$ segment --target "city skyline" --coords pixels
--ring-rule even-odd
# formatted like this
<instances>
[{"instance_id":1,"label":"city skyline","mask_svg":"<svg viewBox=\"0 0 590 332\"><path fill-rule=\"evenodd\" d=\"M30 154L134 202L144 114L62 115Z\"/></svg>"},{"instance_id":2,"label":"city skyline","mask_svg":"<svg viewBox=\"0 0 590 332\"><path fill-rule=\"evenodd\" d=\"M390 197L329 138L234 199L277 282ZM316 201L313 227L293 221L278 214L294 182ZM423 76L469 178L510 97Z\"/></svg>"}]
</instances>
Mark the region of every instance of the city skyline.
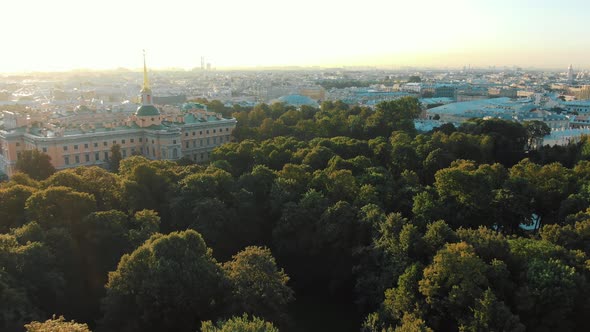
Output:
<instances>
[{"instance_id":1,"label":"city skyline","mask_svg":"<svg viewBox=\"0 0 590 332\"><path fill-rule=\"evenodd\" d=\"M442 2L428 0L415 4L371 0L363 2L363 6L332 1L278 1L256 0L247 3L227 0L197 4L180 0L167 1L165 6L154 6L142 1L117 2L109 0L91 8L70 0L59 0L49 3L31 0L9 2L8 9L12 14L0 23L0 28L8 32L4 39L5 49L0 66L0 72L63 71L83 68L90 69L139 68L141 49L147 49L150 68L199 68L201 55L217 69L272 67L325 67L368 66L385 68L416 67L446 68L504 66L517 66L529 68L566 68L570 63L577 70L590 68L590 44L585 37L583 16L590 9L590 5L582 1L566 1L556 4L549 1L521 1L517 4L505 0L472 2L461 0Z\"/></svg>"}]
</instances>

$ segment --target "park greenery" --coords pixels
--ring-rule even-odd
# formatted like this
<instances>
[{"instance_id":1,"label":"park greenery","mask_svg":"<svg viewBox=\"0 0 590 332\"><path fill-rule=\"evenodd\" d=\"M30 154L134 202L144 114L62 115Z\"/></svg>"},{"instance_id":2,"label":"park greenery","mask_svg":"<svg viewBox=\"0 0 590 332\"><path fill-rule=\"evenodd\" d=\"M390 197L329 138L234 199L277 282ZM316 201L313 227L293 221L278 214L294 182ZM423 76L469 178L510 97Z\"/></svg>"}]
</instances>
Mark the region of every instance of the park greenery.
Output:
<instances>
[{"instance_id":1,"label":"park greenery","mask_svg":"<svg viewBox=\"0 0 590 332\"><path fill-rule=\"evenodd\" d=\"M383 102L374 109L325 101L320 108L260 104L252 108L227 108L238 120L233 142L216 148L208 164L194 164L189 160L153 161L137 155L112 163L113 171L91 166L54 171L41 153L27 153L27 165L17 165L22 172L0 184L0 326L3 331L328 331L323 318L303 324L293 318L292 309L301 296L348 299L355 310L340 313L349 331L589 331L590 299L590 142L585 139L565 147L532 147L547 130L543 124L474 119L457 128L449 124L427 133L417 133L412 122L421 112L416 98Z\"/></svg>"}]
</instances>

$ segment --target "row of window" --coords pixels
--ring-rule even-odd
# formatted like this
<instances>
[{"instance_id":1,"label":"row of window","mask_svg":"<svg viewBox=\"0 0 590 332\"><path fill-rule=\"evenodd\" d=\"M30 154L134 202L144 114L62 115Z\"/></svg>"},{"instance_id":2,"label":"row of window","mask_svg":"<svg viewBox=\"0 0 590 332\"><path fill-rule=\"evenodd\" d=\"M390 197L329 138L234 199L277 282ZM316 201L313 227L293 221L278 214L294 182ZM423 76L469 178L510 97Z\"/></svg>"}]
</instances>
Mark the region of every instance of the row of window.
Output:
<instances>
[{"instance_id":1,"label":"row of window","mask_svg":"<svg viewBox=\"0 0 590 332\"><path fill-rule=\"evenodd\" d=\"M100 143L97 142L93 143L94 148L98 148L99 144ZM70 146L64 145L63 148L64 151L68 151L69 147ZM123 145L127 143L126 139L122 139L120 143ZM73 145L73 149L75 150L79 150L79 145ZM85 150L89 148L89 144L85 142L84 146ZM103 141L103 145L104 147L108 146L108 142L107 141ZM135 139L131 138L130 140L129 138L129 143L135 143ZM143 138L141 137L137 140L141 143L143 143ZM113 145L118 144L117 140L113 140L112 143ZM154 144L154 140L152 138L151 143ZM148 138L147 140L146 138L145 143L149 142ZM44 148L44 152L48 152L46 150L48 149Z\"/></svg>"},{"instance_id":2,"label":"row of window","mask_svg":"<svg viewBox=\"0 0 590 332\"><path fill-rule=\"evenodd\" d=\"M213 129L212 131L214 134L217 133L217 129ZM192 134L192 136L196 136L196 131L193 131ZM189 132L185 132L185 136L187 137L189 136ZM199 131L199 135L203 135L203 131ZM220 128L219 131L220 134L223 130L223 128ZM229 128L225 128L225 131L228 132L229 132ZM206 134L208 134L211 132L208 130L206 130Z\"/></svg>"},{"instance_id":3,"label":"row of window","mask_svg":"<svg viewBox=\"0 0 590 332\"><path fill-rule=\"evenodd\" d=\"M75 144L77 145L73 145L73 150L77 150L79 149L79 145ZM97 148L99 145L98 141L93 143L94 148ZM63 148L64 151L68 151L69 147L70 146L64 145ZM85 143L83 148L88 149L89 147L89 143ZM132 138L128 141L131 143L135 143L135 140L136 139ZM122 138L121 143L122 145L126 144L126 140ZM103 146L108 146L108 142L107 141L103 141ZM113 145L117 144L117 140L113 140L112 143ZM139 140L140 143L143 142L143 138L140 137ZM47 148L43 148L45 153ZM153 139L152 141L152 145L154 143Z\"/></svg>"},{"instance_id":4,"label":"row of window","mask_svg":"<svg viewBox=\"0 0 590 332\"><path fill-rule=\"evenodd\" d=\"M80 145L76 144L72 146L75 151L80 149ZM63 151L69 151L69 145L63 145ZM94 149L99 147L99 142L94 142L93 145ZM89 149L89 143L83 143L84 149ZM228 142L230 141L230 135L225 135L225 141ZM42 152L47 153L48 151L47 147L42 147ZM105 141L104 140L102 146L107 147L109 142ZM213 144L217 144L217 137L213 137ZM129 139L129 143L135 143L135 138ZM138 141L143 144L143 138L139 136ZM121 143L122 145L126 144L126 140L122 138ZM218 142L223 143L223 137L220 137ZM210 138L207 138L207 145L210 145ZM117 140L113 140L113 145L117 144ZM196 147L196 139L193 143L193 147ZM189 142L186 142L186 148L189 148ZM203 146L203 139L201 139L200 146ZM178 142L175 140L173 140L173 144L176 144ZM20 143L17 142L16 145L20 147ZM184 136L188 136L188 132L186 132ZM154 144L154 140L152 138L151 143ZM217 132L213 128L213 133ZM208 135L209 130L205 131ZM225 128L227 132L229 128ZM193 136L196 134L193 132ZM147 138L145 142L148 142ZM199 133L202 134L202 131Z\"/></svg>"},{"instance_id":5,"label":"row of window","mask_svg":"<svg viewBox=\"0 0 590 332\"><path fill-rule=\"evenodd\" d=\"M72 161L71 156L64 156L64 161L65 165L69 165ZM102 153L98 152L94 152L94 161L101 161L100 157ZM110 160L109 159L109 152L104 150L103 154L104 158L101 160L106 161ZM88 163L91 161L90 154L84 154L84 162ZM75 155L73 160L75 164L80 163L80 155ZM124 159L128 156L126 149L121 149L121 154ZM136 152L136 148L131 148L130 152L132 156ZM143 154L145 148L141 147L140 149L140 153ZM149 154L149 149L150 148L146 149L148 156ZM154 151L155 155L155 149L151 149Z\"/></svg>"},{"instance_id":6,"label":"row of window","mask_svg":"<svg viewBox=\"0 0 590 332\"><path fill-rule=\"evenodd\" d=\"M123 148L120 150L123 157L127 157L127 149ZM130 153L133 154L136 152L136 147L131 147L130 149ZM139 147L139 150L142 155L144 152L144 147ZM156 148L152 147L152 156L155 156L155 149ZM147 148L146 149L146 155L150 155L149 147ZM207 145L211 144L210 143L209 137L207 140ZM47 152L47 148L43 148L43 152ZM217 140L218 139L214 139L214 143L216 144ZM222 140L221 136L219 141L221 144ZM176 144L176 140L174 140L172 144ZM203 146L203 142L201 142L201 146ZM109 151L104 151L105 154ZM98 155L99 152L94 152ZM196 140L194 146L196 147ZM229 136L227 136L227 137L229 141ZM100 160L97 157L96 160Z\"/></svg>"},{"instance_id":7,"label":"row of window","mask_svg":"<svg viewBox=\"0 0 590 332\"><path fill-rule=\"evenodd\" d=\"M73 160L70 159L71 156L64 156L64 164L69 166L72 161L75 165L80 163L80 155L75 155ZM90 154L84 154L84 159L86 163L90 162ZM104 152L104 161L108 161L109 156L108 152ZM95 161L100 161L100 153L95 153Z\"/></svg>"},{"instance_id":8,"label":"row of window","mask_svg":"<svg viewBox=\"0 0 590 332\"><path fill-rule=\"evenodd\" d=\"M588 108L568 108L569 111L583 112L585 112L583 113L588 112Z\"/></svg>"},{"instance_id":9,"label":"row of window","mask_svg":"<svg viewBox=\"0 0 590 332\"><path fill-rule=\"evenodd\" d=\"M227 136L216 137L212 137L213 145L217 145L219 140L219 144L222 144L225 137L225 141L228 142L230 141L230 135L225 135ZM199 142L199 146L203 148L205 141L207 146L211 145L211 138L207 138L205 139L200 139ZM192 141L185 141L185 147L186 149L190 148L190 142ZM192 143L192 147L195 148L197 147L197 140L193 140Z\"/></svg>"},{"instance_id":10,"label":"row of window","mask_svg":"<svg viewBox=\"0 0 590 332\"><path fill-rule=\"evenodd\" d=\"M64 165L81 164L81 157L85 158L84 159L84 163L91 162L91 154L83 154L85 155L64 156ZM192 157L194 161L204 161L210 158L211 152L204 152L199 154L193 154ZM145 151L145 155L155 157L156 155L155 148L150 149L146 147ZM102 161L109 161L109 151L103 152L103 157ZM101 153L97 152L94 155L94 161L101 161ZM121 153L123 158L127 158L127 150L123 149L122 148ZM174 149L173 154L173 159L178 157L176 149ZM144 149L142 146L140 149L140 154L144 155ZM133 147L131 150L131 154L133 154L137 151Z\"/></svg>"},{"instance_id":11,"label":"row of window","mask_svg":"<svg viewBox=\"0 0 590 332\"><path fill-rule=\"evenodd\" d=\"M75 144L77 145L73 145L73 150L79 150L79 145ZM94 148L97 148L99 145L98 141L93 143ZM69 147L70 146L64 145L63 148L64 151L68 151ZM121 139L121 145L126 144L126 139ZM89 148L89 143L84 143L84 148L87 149ZM129 139L129 143L135 143L135 139L133 138ZM141 144L143 142L143 138L139 136L138 140ZM108 142L103 140L103 146L108 146ZM192 131L192 136L196 136L196 131ZM47 148L43 147L43 152L47 153ZM217 129L213 129L212 131L214 134L217 133ZM219 128L219 133L223 132L223 128ZM185 132L185 136L187 137L189 136L189 132ZM117 144L117 140L113 140L113 145ZM20 143L16 141L16 146L19 147ZM225 132L229 132L229 128L225 128ZM199 135L203 135L203 131L199 131ZM206 130L206 134L208 134L211 132L208 130ZM154 144L154 140L152 138L152 144ZM176 144L176 139L173 143ZM148 141L146 138L146 142Z\"/></svg>"}]
</instances>

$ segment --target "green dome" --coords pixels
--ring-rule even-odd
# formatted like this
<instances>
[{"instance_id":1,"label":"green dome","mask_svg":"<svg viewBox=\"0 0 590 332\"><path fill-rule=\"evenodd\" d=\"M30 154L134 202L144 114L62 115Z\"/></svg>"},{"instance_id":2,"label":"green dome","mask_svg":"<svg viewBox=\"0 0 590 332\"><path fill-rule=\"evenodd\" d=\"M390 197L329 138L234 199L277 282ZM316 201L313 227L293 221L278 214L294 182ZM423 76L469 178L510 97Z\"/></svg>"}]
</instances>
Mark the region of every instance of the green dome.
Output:
<instances>
[{"instance_id":1,"label":"green dome","mask_svg":"<svg viewBox=\"0 0 590 332\"><path fill-rule=\"evenodd\" d=\"M151 105L143 105L139 107L138 107L136 112L135 115L140 116L155 116L160 115L160 113L158 109L155 106Z\"/></svg>"}]
</instances>

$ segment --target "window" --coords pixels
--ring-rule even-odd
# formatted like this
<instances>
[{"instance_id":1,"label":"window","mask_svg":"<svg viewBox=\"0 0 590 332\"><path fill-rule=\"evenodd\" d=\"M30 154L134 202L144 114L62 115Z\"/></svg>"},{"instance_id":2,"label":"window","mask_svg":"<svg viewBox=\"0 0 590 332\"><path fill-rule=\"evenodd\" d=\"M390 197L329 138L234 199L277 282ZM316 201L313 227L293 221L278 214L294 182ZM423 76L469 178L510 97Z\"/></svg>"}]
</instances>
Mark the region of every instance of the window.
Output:
<instances>
[{"instance_id":1,"label":"window","mask_svg":"<svg viewBox=\"0 0 590 332\"><path fill-rule=\"evenodd\" d=\"M203 139L200 139L200 145L202 148L203 144Z\"/></svg>"},{"instance_id":2,"label":"window","mask_svg":"<svg viewBox=\"0 0 590 332\"><path fill-rule=\"evenodd\" d=\"M203 160L204 160L204 153L201 153L200 155L200 159Z\"/></svg>"},{"instance_id":3,"label":"window","mask_svg":"<svg viewBox=\"0 0 590 332\"><path fill-rule=\"evenodd\" d=\"M185 132L185 137L188 137L188 132Z\"/></svg>"},{"instance_id":4,"label":"window","mask_svg":"<svg viewBox=\"0 0 590 332\"><path fill-rule=\"evenodd\" d=\"M98 147L98 143L95 142L94 145L95 149L96 148Z\"/></svg>"},{"instance_id":5,"label":"window","mask_svg":"<svg viewBox=\"0 0 590 332\"><path fill-rule=\"evenodd\" d=\"M139 140L140 143L143 142L143 138L140 137Z\"/></svg>"},{"instance_id":6,"label":"window","mask_svg":"<svg viewBox=\"0 0 590 332\"><path fill-rule=\"evenodd\" d=\"M201 131L200 130L199 135L202 135L203 132Z\"/></svg>"},{"instance_id":7,"label":"window","mask_svg":"<svg viewBox=\"0 0 590 332\"><path fill-rule=\"evenodd\" d=\"M45 147L43 147L42 150L43 153L47 153L47 148Z\"/></svg>"},{"instance_id":8,"label":"window","mask_svg":"<svg viewBox=\"0 0 590 332\"><path fill-rule=\"evenodd\" d=\"M113 145L117 144L117 141L115 140L113 140Z\"/></svg>"},{"instance_id":9,"label":"window","mask_svg":"<svg viewBox=\"0 0 590 332\"><path fill-rule=\"evenodd\" d=\"M63 150L66 151L68 151L68 146L63 146Z\"/></svg>"},{"instance_id":10,"label":"window","mask_svg":"<svg viewBox=\"0 0 590 332\"><path fill-rule=\"evenodd\" d=\"M90 160L90 155L89 154L85 154L85 162L89 162Z\"/></svg>"},{"instance_id":11,"label":"window","mask_svg":"<svg viewBox=\"0 0 590 332\"><path fill-rule=\"evenodd\" d=\"M216 129L213 129L213 133L216 133Z\"/></svg>"},{"instance_id":12,"label":"window","mask_svg":"<svg viewBox=\"0 0 590 332\"><path fill-rule=\"evenodd\" d=\"M125 139L123 139L121 143L124 144L126 143Z\"/></svg>"},{"instance_id":13,"label":"window","mask_svg":"<svg viewBox=\"0 0 590 332\"><path fill-rule=\"evenodd\" d=\"M99 153L95 153L95 161L99 161L100 160L100 156Z\"/></svg>"},{"instance_id":14,"label":"window","mask_svg":"<svg viewBox=\"0 0 590 332\"><path fill-rule=\"evenodd\" d=\"M195 136L196 132L193 131L192 134L192 136Z\"/></svg>"},{"instance_id":15,"label":"window","mask_svg":"<svg viewBox=\"0 0 590 332\"><path fill-rule=\"evenodd\" d=\"M75 163L78 164L80 163L80 159L78 155L76 155L75 158Z\"/></svg>"},{"instance_id":16,"label":"window","mask_svg":"<svg viewBox=\"0 0 590 332\"><path fill-rule=\"evenodd\" d=\"M197 143L196 145L197 141L195 140L193 140L193 147L196 147Z\"/></svg>"},{"instance_id":17,"label":"window","mask_svg":"<svg viewBox=\"0 0 590 332\"><path fill-rule=\"evenodd\" d=\"M228 130L229 132L229 128L225 128L226 133Z\"/></svg>"},{"instance_id":18,"label":"window","mask_svg":"<svg viewBox=\"0 0 590 332\"><path fill-rule=\"evenodd\" d=\"M213 140L213 144L217 144L217 137L214 137Z\"/></svg>"},{"instance_id":19,"label":"window","mask_svg":"<svg viewBox=\"0 0 590 332\"><path fill-rule=\"evenodd\" d=\"M189 141L186 141L185 144L185 148L189 148Z\"/></svg>"},{"instance_id":20,"label":"window","mask_svg":"<svg viewBox=\"0 0 590 332\"><path fill-rule=\"evenodd\" d=\"M74 145L74 150L78 150L78 145Z\"/></svg>"},{"instance_id":21,"label":"window","mask_svg":"<svg viewBox=\"0 0 590 332\"><path fill-rule=\"evenodd\" d=\"M155 148L152 148L152 155L155 156Z\"/></svg>"},{"instance_id":22,"label":"window","mask_svg":"<svg viewBox=\"0 0 590 332\"><path fill-rule=\"evenodd\" d=\"M64 156L64 161L65 165L69 165L70 161L69 163L69 156Z\"/></svg>"},{"instance_id":23,"label":"window","mask_svg":"<svg viewBox=\"0 0 590 332\"><path fill-rule=\"evenodd\" d=\"M84 146L85 149L88 149L89 145L88 143L85 143Z\"/></svg>"},{"instance_id":24,"label":"window","mask_svg":"<svg viewBox=\"0 0 590 332\"><path fill-rule=\"evenodd\" d=\"M107 142L105 140L103 143L103 146L107 147L105 146L107 146Z\"/></svg>"},{"instance_id":25,"label":"window","mask_svg":"<svg viewBox=\"0 0 590 332\"><path fill-rule=\"evenodd\" d=\"M134 143L134 139L132 137L130 140L130 143Z\"/></svg>"},{"instance_id":26,"label":"window","mask_svg":"<svg viewBox=\"0 0 590 332\"><path fill-rule=\"evenodd\" d=\"M122 149L121 151L122 155L123 158L127 157L127 154L126 149Z\"/></svg>"},{"instance_id":27,"label":"window","mask_svg":"<svg viewBox=\"0 0 590 332\"><path fill-rule=\"evenodd\" d=\"M173 144L176 144L176 140L173 140Z\"/></svg>"},{"instance_id":28,"label":"window","mask_svg":"<svg viewBox=\"0 0 590 332\"><path fill-rule=\"evenodd\" d=\"M16 142L16 146L19 147L20 146L20 142Z\"/></svg>"},{"instance_id":29,"label":"window","mask_svg":"<svg viewBox=\"0 0 590 332\"><path fill-rule=\"evenodd\" d=\"M104 160L107 161L108 161L109 157L108 152L104 152Z\"/></svg>"},{"instance_id":30,"label":"window","mask_svg":"<svg viewBox=\"0 0 590 332\"><path fill-rule=\"evenodd\" d=\"M207 138L207 143L206 143L208 147L210 144L210 138Z\"/></svg>"},{"instance_id":31,"label":"window","mask_svg":"<svg viewBox=\"0 0 590 332\"><path fill-rule=\"evenodd\" d=\"M152 139L151 143L154 144L154 140Z\"/></svg>"},{"instance_id":32,"label":"window","mask_svg":"<svg viewBox=\"0 0 590 332\"><path fill-rule=\"evenodd\" d=\"M209 130L206 130L206 134L209 134Z\"/></svg>"}]
</instances>

